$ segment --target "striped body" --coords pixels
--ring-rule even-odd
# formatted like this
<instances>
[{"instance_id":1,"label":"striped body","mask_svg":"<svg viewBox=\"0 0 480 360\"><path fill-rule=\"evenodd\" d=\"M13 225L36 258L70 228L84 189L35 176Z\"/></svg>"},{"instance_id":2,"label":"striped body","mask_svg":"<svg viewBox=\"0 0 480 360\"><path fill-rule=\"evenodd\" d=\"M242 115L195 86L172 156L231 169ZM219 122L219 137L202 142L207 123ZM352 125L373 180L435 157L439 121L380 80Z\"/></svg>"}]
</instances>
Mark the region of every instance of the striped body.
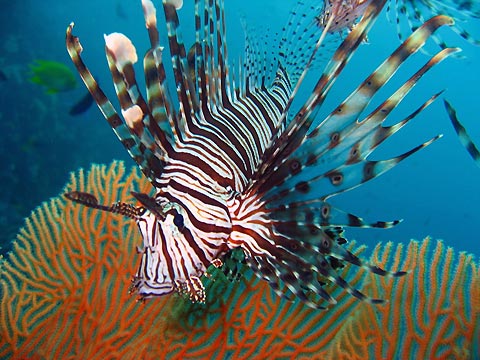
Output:
<instances>
[{"instance_id":1,"label":"striped body","mask_svg":"<svg viewBox=\"0 0 480 360\"><path fill-rule=\"evenodd\" d=\"M268 99L278 106L285 105L285 101L273 91L265 91L261 93L252 92L245 101L232 103L230 109L217 109L218 113L205 112L209 116L208 123L223 127L220 133L217 128L204 126L200 129L191 128L189 138L174 148L160 178L156 180L155 186L158 190L154 200L164 207L175 204L172 215L166 217L164 221L158 222L154 214L149 213L137 221L144 239L144 249L137 279L153 279L152 283L139 280L136 286L142 296L161 295L153 290L157 284L169 284L168 293L179 287L172 284L172 279L179 281L179 285L194 277L200 277L211 263L229 250L238 246L230 240L232 229L236 226L231 222L237 215L241 216L237 196L246 187L248 179L259 160L259 153L254 149L265 147L271 135L274 121L253 123L249 124L257 134L268 134L268 136L258 136L253 144L247 142L249 129L242 125L248 123L242 113L253 112L259 114L266 108L257 105ZM146 274L153 263L157 273L174 274L160 279ZM155 249L160 254L164 254L161 247L167 244L172 245L168 250L169 255L156 257L151 255L150 249ZM183 224L181 229L173 223L176 214L182 214ZM272 108L269 114L276 121L280 116L280 112ZM160 270L160 266L165 266L164 271Z\"/></svg>"},{"instance_id":2,"label":"striped body","mask_svg":"<svg viewBox=\"0 0 480 360\"><path fill-rule=\"evenodd\" d=\"M437 28L452 21L446 17L438 17L427 23L402 45L323 121L315 120L315 116L336 79L384 6L385 0L372 0L362 20L342 43L316 84L309 98L303 101L297 113L291 110L292 103L322 41L312 24L316 22L314 7L300 3L291 14L288 24L278 42L278 54L270 64L255 38L248 35L244 63L231 66L228 61L226 42L226 25L222 0L195 1L195 42L188 52L181 39L177 9L179 2L163 1L171 60L179 108L175 107L168 89L164 60L164 48L160 45L153 4L148 0L142 0L151 46L143 59L148 98L143 98L136 84L133 65L137 60L136 49L124 35L116 33L106 36L106 53L123 116L119 116L82 61L80 42L71 33L73 24L67 30L67 49L80 74L114 132L156 190L155 194L132 193L141 205L115 204L111 206L100 205L92 195L76 192L65 194L72 200L93 208L120 213L133 219L138 225L144 240L143 247L138 248L141 260L131 288L143 298L163 295L175 291L189 296L192 301L204 301L205 295L200 278L210 265L218 266L235 249L243 249L246 263L280 295L300 299L312 307L323 308L325 302L332 304L336 301L324 288L324 284L333 283L361 300L377 303L380 299L372 299L353 288L337 274L336 269L350 263L383 276L401 276L404 272L391 273L363 262L342 246L345 242L343 226L391 228L399 221L369 223L358 217L331 206L326 199L375 178L435 139L430 140L395 158L379 161L367 160L368 154L430 104L438 95L434 95L408 117L392 126L382 127L383 122L425 72L457 49L445 49L436 55L377 108L365 117L359 117L372 98L411 54L417 51Z\"/></svg>"}]
</instances>

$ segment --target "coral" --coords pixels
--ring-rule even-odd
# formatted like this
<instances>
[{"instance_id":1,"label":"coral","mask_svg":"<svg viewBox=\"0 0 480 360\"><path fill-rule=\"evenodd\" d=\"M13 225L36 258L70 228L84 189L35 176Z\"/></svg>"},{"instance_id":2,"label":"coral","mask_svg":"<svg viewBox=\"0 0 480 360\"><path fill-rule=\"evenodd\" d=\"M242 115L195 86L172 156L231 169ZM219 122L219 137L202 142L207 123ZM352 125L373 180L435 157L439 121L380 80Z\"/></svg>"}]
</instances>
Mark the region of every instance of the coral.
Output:
<instances>
[{"instance_id":1,"label":"coral","mask_svg":"<svg viewBox=\"0 0 480 360\"><path fill-rule=\"evenodd\" d=\"M60 197L45 203L33 212L18 236L13 252L0 265L0 358L86 358L90 359L149 358L195 359L210 358L329 358L391 358L400 354L405 358L430 358L461 357L472 352L472 343L478 342L479 292L478 266L470 255L462 253L456 255L439 241L435 246L429 238L421 243L411 241L406 252L400 244L395 248L392 244L378 245L373 252L372 263L397 269L413 269L408 276L395 280L372 276L354 267L342 268L343 275L355 286L362 286L369 295L389 299L388 303L379 306L365 305L338 289L329 288L339 303L328 311L313 310L298 302L290 302L277 296L264 281L259 280L240 264L241 279L230 282L220 269L209 269L210 278L204 279L207 295L207 304L193 304L176 294L140 303L128 295L129 279L136 265L135 246L142 242L133 222L118 215L89 209L66 201ZM73 176L65 189L91 192L104 204L120 201L134 202L129 190L149 192L150 188L135 169L127 173L122 163L116 162L107 167L94 165L88 173L81 171ZM365 256L365 246L354 251Z\"/></svg>"},{"instance_id":2,"label":"coral","mask_svg":"<svg viewBox=\"0 0 480 360\"><path fill-rule=\"evenodd\" d=\"M132 253L139 240L135 226L119 216L87 210L57 197L36 209L27 220L17 239L13 252L9 254L9 260L1 263L1 279L2 299L0 305L0 357L13 354L17 357L66 358L74 356L107 358L116 357L116 350L131 342L132 334L147 332L149 312L153 314L155 320L161 308L152 303L142 307L130 298L127 291L129 278L133 272ZM68 189L82 189L92 192L108 203L121 199L130 199L129 190L135 188L147 191L145 184L139 184L139 175L134 171L124 178L125 169L121 163L115 163L110 166L93 166L87 177L81 170L77 177L72 175Z\"/></svg>"},{"instance_id":3,"label":"coral","mask_svg":"<svg viewBox=\"0 0 480 360\"><path fill-rule=\"evenodd\" d=\"M480 315L480 281L479 266L473 261L473 255L462 252L456 256L453 249L438 241L434 245L429 237L421 243L411 240L406 251L401 243L396 248L390 243L384 247L376 245L371 261L380 266L393 263L393 269L412 269L410 275L394 283L369 275L371 291L390 300L385 305L377 307L367 306L360 304L341 331L329 356L336 359L471 359L478 358Z\"/></svg>"}]
</instances>

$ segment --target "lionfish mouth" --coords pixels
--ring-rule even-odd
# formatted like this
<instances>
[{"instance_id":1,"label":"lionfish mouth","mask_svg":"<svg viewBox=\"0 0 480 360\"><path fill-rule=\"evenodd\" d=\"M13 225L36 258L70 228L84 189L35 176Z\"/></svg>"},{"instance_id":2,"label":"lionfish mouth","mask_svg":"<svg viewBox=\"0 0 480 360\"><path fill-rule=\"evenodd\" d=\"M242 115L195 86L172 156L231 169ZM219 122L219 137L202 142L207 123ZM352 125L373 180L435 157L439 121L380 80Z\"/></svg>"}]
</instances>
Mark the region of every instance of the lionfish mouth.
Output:
<instances>
[{"instance_id":1,"label":"lionfish mouth","mask_svg":"<svg viewBox=\"0 0 480 360\"><path fill-rule=\"evenodd\" d=\"M258 45L259 40L247 33L245 56L240 64L231 67L227 57L226 23L223 0L195 1L195 41L188 52L182 41L177 11L182 2L164 0L163 5L178 108L169 91L167 71L163 59L166 52L159 39L155 8L150 0L142 0L150 44L143 61L146 83L146 99L140 92L135 79L134 64L137 60L136 49L125 35L117 33L105 36L107 59L122 112L118 114L85 65L80 55L83 48L69 25L66 38L67 49L82 78L112 129L156 191L154 196L132 193L141 206L137 207L121 203L110 206L100 205L93 195L74 191L66 194L69 199L93 208L125 215L138 223L144 242L139 251L141 260L131 288L143 297L161 296L174 291L188 296L193 301L204 302L205 294L200 278L210 265L229 267L231 250L242 249L246 262L258 277L267 281L278 294L292 300L298 298L313 308L324 308L324 303L334 304L335 300L325 285L334 285L363 301L378 303L383 300L370 298L351 286L337 271L348 263L381 276L399 277L405 271L389 272L364 262L345 248L344 227L390 228L399 222L369 221L331 206L327 199L374 179L438 138L434 138L398 156L384 160L370 160L368 155L433 102L440 94L435 94L405 118L391 126L383 126L384 121L427 71L458 49L446 48L435 55L367 116L363 113L371 100L408 58L423 47L424 43L440 26L452 24L452 19L439 15L422 25L324 119L315 118L332 86L366 35L385 4L385 0L371 0L361 13L362 19L342 42L321 74L307 99L298 99L297 92L307 72L318 60L316 54L341 13L331 11L322 34L314 24L321 8L299 2L277 42L278 53L269 65L267 51ZM299 111L291 110L294 98L301 103Z\"/></svg>"}]
</instances>

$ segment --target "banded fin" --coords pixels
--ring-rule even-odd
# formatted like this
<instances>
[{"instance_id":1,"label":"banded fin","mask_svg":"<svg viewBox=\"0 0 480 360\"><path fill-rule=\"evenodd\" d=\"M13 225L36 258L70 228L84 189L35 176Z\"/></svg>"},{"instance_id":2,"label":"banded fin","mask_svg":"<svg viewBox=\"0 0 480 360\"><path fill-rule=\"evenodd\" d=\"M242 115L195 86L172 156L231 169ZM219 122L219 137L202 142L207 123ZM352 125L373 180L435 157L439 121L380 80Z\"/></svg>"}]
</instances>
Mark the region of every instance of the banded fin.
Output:
<instances>
[{"instance_id":1,"label":"banded fin","mask_svg":"<svg viewBox=\"0 0 480 360\"><path fill-rule=\"evenodd\" d=\"M141 203L145 209L149 210L152 213L159 219L163 220L165 219L165 215L163 207L156 202L155 198L153 198L147 195L147 194L135 192L132 191L131 193L133 197Z\"/></svg>"},{"instance_id":2,"label":"banded fin","mask_svg":"<svg viewBox=\"0 0 480 360\"><path fill-rule=\"evenodd\" d=\"M244 253L241 248L237 248L226 252L222 259L222 263L220 268L226 278L230 281L237 281L241 278L246 266L246 261Z\"/></svg>"},{"instance_id":3,"label":"banded fin","mask_svg":"<svg viewBox=\"0 0 480 360\"><path fill-rule=\"evenodd\" d=\"M323 6L318 2L312 4L308 1L297 1L296 6L290 11L290 15L282 31L279 44L279 62L287 71L292 87L294 87L300 79L302 74L308 66L315 66L317 59L319 62L326 45L325 38L319 42L320 38L316 24L317 20L316 16L321 10ZM322 47L322 54L314 49ZM315 53L313 59L309 54ZM325 23L327 26L328 17ZM308 65L309 61L312 64Z\"/></svg>"},{"instance_id":4,"label":"banded fin","mask_svg":"<svg viewBox=\"0 0 480 360\"><path fill-rule=\"evenodd\" d=\"M196 89L189 75L189 69L186 50L183 41L180 36L179 26L180 26L176 10L176 5L168 0L163 0L163 5L166 21L169 46L173 68L173 72L180 106L180 117L189 122L193 121L192 117L199 113L199 107Z\"/></svg>"},{"instance_id":5,"label":"banded fin","mask_svg":"<svg viewBox=\"0 0 480 360\"><path fill-rule=\"evenodd\" d=\"M264 242L260 239L256 239L267 255L262 255L250 253L248 248L244 248L247 254L246 260L248 265L254 270L256 274L266 280L275 292L289 300L293 300L291 293L309 306L320 309L325 309L325 301L332 306L337 302L328 292L325 287L326 284L333 284L342 288L347 292L360 300L374 304L383 303L382 299L371 298L354 288L336 272L335 268L341 268L346 263L350 263L381 276L392 277L404 276L406 272L389 272L364 262L337 243L325 232L318 227L298 225L294 222L288 223L284 222L274 223L272 240L274 244Z\"/></svg>"},{"instance_id":6,"label":"banded fin","mask_svg":"<svg viewBox=\"0 0 480 360\"><path fill-rule=\"evenodd\" d=\"M459 139L462 144L466 149L477 165L480 166L480 151L478 147L474 144L471 138L468 134L465 128L459 121L455 110L450 103L446 100L444 100L444 104L452 124L457 134Z\"/></svg>"},{"instance_id":7,"label":"banded fin","mask_svg":"<svg viewBox=\"0 0 480 360\"><path fill-rule=\"evenodd\" d=\"M165 158L166 154L160 158L154 155L160 151L152 152L131 129L127 126L125 121L120 118L115 109L102 90L84 63L80 55L83 50L78 38L72 35L73 23L68 26L66 33L66 44L68 52L71 58L87 88L96 102L100 110L116 135L136 163L147 178L153 183L159 178L165 164Z\"/></svg>"},{"instance_id":8,"label":"banded fin","mask_svg":"<svg viewBox=\"0 0 480 360\"><path fill-rule=\"evenodd\" d=\"M152 119L150 109L140 92L137 84L133 66L137 59L136 50L132 43L125 35L118 33L113 33L109 35L105 35L105 41L106 45L105 49L109 66L112 76L116 93L120 104L123 116L127 125L131 130L140 140L143 146L147 148L158 158L166 162L168 149L163 146L159 146L159 144L168 144L169 142L164 133Z\"/></svg>"},{"instance_id":9,"label":"banded fin","mask_svg":"<svg viewBox=\"0 0 480 360\"><path fill-rule=\"evenodd\" d=\"M162 60L163 48L159 42L159 35L157 25L156 10L151 0L142 0L142 6L146 25L150 40L151 47L146 53L144 57L144 65L148 104L152 115L159 129L161 129L171 142L179 141L180 133L180 126L178 119L166 81L166 71Z\"/></svg>"},{"instance_id":10,"label":"banded fin","mask_svg":"<svg viewBox=\"0 0 480 360\"><path fill-rule=\"evenodd\" d=\"M257 187L269 180L271 173L276 171L278 163L286 160L293 150L294 150L300 145L313 121L315 116L314 112L323 102L331 87L353 54L361 43L385 4L385 0L373 0L367 9L361 21L342 43L336 51L323 73L307 101L296 114L293 119L283 131L276 133L269 146L264 153L252 179L256 184L251 187ZM277 129L282 129L286 118L286 113L278 122ZM288 111L295 95L295 91L293 91L290 97L285 111ZM323 35L329 29L325 27ZM302 73L303 77L306 73ZM296 86L298 89L299 83ZM320 38L317 45L321 40Z\"/></svg>"},{"instance_id":11,"label":"banded fin","mask_svg":"<svg viewBox=\"0 0 480 360\"><path fill-rule=\"evenodd\" d=\"M291 201L305 201L316 198L324 199L349 190L385 172L410 155L431 143L435 138L420 145L404 154L388 160L372 161L366 159L380 144L399 130L435 100L440 93L434 95L403 120L392 126L384 127L383 123L388 116L398 105L425 73L445 58L459 50L455 48L444 49L434 56L387 99L361 121L360 115L380 88L384 85L411 54L419 50L429 36L442 25L451 23L450 18L439 16L429 21L420 28L403 44L342 103L324 120L315 128L305 135L299 147L291 150L292 154L284 158L279 158L279 164L272 164L275 171L258 182L258 192L265 193L264 200L272 206Z\"/></svg>"},{"instance_id":12,"label":"banded fin","mask_svg":"<svg viewBox=\"0 0 480 360\"><path fill-rule=\"evenodd\" d=\"M329 227L341 228L346 227L369 228L390 228L399 224L402 220L386 221L367 222L362 218L334 207L328 203L319 200L308 202L297 202L291 203L274 208L270 208L269 216L276 222L280 222L295 223L306 226Z\"/></svg>"},{"instance_id":13,"label":"banded fin","mask_svg":"<svg viewBox=\"0 0 480 360\"><path fill-rule=\"evenodd\" d=\"M113 213L117 213L132 219L138 219L142 213L141 209L130 204L119 202L109 206L102 205L98 203L98 199L92 194L76 191L72 191L64 194L66 198L72 201L94 209L105 211Z\"/></svg>"},{"instance_id":14,"label":"banded fin","mask_svg":"<svg viewBox=\"0 0 480 360\"><path fill-rule=\"evenodd\" d=\"M477 23L480 18L480 6L478 0L455 1L457 0L435 0L431 1L417 0L389 0L386 12L389 22L396 25L398 38L401 42L405 38L404 29L406 27L411 31L415 30L430 17L443 14L454 19L456 23L452 26L452 30L467 41L479 47L480 43L480 38L472 35L462 24L469 20ZM432 38L439 47L444 48L448 47L444 40L439 36L434 35Z\"/></svg>"},{"instance_id":15,"label":"banded fin","mask_svg":"<svg viewBox=\"0 0 480 360\"><path fill-rule=\"evenodd\" d=\"M356 216L325 207L327 198L348 190L376 177L392 168L404 159L435 141L439 135L396 157L378 161L369 160L368 156L384 141L395 133L438 98L441 93L434 94L404 119L391 126L382 126L386 118L400 103L424 74L445 58L457 52L457 48L448 48L440 51L430 59L388 98L362 120L361 115L368 105L371 99L409 57L423 47L426 41L440 26L452 24L452 20L444 15L433 18L414 33L341 104L324 120L315 125L315 116L333 84L349 60L355 50L362 42L374 19L380 14L384 1L373 1L359 24L347 37L318 81L311 96L289 124L274 140L263 156L247 192L242 195L247 203L254 193L259 202L249 211L242 212L243 217L234 226L233 244L240 244L247 255L247 264L277 292L287 298L298 297L309 306L321 308L324 301L334 305L335 300L326 289L325 284L337 285L360 300L372 303L382 303L381 299L370 298L350 285L334 270L349 263L381 276L392 277L404 276L406 271L390 272L364 262L344 248L343 226L374 227L392 227L399 221L368 223ZM268 226L261 227L262 221L268 222ZM327 210L333 213L322 213Z\"/></svg>"}]
</instances>

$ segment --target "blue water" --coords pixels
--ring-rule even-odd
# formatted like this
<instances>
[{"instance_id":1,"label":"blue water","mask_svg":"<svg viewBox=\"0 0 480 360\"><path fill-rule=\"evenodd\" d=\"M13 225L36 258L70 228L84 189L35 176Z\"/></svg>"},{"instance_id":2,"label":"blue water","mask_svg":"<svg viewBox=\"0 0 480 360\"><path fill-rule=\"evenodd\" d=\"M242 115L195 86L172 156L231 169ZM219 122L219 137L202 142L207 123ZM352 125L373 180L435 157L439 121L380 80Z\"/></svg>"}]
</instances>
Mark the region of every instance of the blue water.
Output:
<instances>
[{"instance_id":1,"label":"blue water","mask_svg":"<svg viewBox=\"0 0 480 360\"><path fill-rule=\"evenodd\" d=\"M123 159L134 165L95 106L78 117L68 116L68 109L87 92L81 83L73 91L52 95L45 94L40 87L28 82L28 64L37 59L54 60L71 64L64 45L65 29L72 20L76 23L74 33L79 36L84 47L84 59L113 100L113 90L104 54L103 33L122 31L131 38L140 56L147 47L147 37L139 1L122 2L114 0L92 2L46 0L41 2L27 1L5 3L0 14L0 67L8 79L0 84L0 119L2 126L0 145L2 191L0 195L0 252L6 252L24 218L40 203L60 193L71 171L97 163L108 163L113 159ZM349 237L371 245L379 241L407 242L411 238L420 239L428 235L442 239L450 246L480 255L477 230L480 220L480 170L459 142L440 99L372 155L377 159L399 154L440 133L444 134L443 138L405 161L393 170L373 181L331 201L344 209L371 220L405 219L395 229L349 231ZM480 72L480 47L475 47L444 28L440 33L452 44L464 47L464 59L450 58L430 71L389 120L401 120L434 93L446 88L443 97L448 98L457 109L459 117L474 139L480 144L480 119L478 115ZM320 115L325 115L349 94L398 44L394 27L382 16L369 34L369 44L363 45L336 84ZM227 0L227 13L230 59L239 58L244 38L240 20L244 15L250 25L281 30L293 1L263 0ZM392 80L397 85L429 58L420 53L400 71L399 77ZM192 33L191 9L184 9L183 34ZM308 97L311 83L318 77L318 71L311 74L299 96ZM388 92L377 98L376 103L384 99ZM470 27L478 30L479 20Z\"/></svg>"}]
</instances>

